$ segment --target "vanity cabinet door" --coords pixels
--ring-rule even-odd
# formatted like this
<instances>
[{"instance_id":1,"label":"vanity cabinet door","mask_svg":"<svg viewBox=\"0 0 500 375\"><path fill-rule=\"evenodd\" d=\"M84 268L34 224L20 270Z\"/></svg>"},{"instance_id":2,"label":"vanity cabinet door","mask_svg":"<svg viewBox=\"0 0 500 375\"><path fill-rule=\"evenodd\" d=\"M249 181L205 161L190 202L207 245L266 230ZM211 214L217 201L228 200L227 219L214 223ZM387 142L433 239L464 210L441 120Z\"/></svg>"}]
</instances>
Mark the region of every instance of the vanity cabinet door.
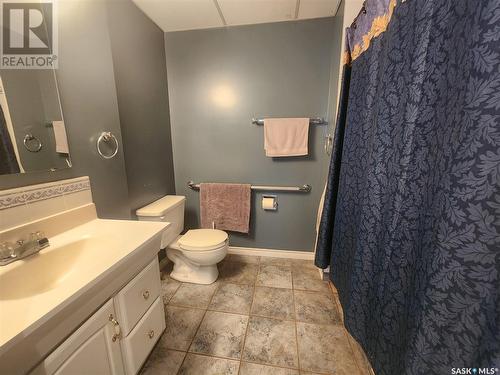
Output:
<instances>
[{"instance_id":1,"label":"vanity cabinet door","mask_svg":"<svg viewBox=\"0 0 500 375\"><path fill-rule=\"evenodd\" d=\"M64 375L95 374L104 375L108 374L112 375L123 374L124 371L119 339L113 340L116 328L109 316L116 317L112 300L110 300L97 312L91 317L74 333L53 352L35 369L34 374L51 374Z\"/></svg>"},{"instance_id":2,"label":"vanity cabinet door","mask_svg":"<svg viewBox=\"0 0 500 375\"><path fill-rule=\"evenodd\" d=\"M115 298L115 306L119 319L123 336L126 337L139 321L160 294L161 287L158 258L156 257L132 280L119 292Z\"/></svg>"},{"instance_id":3,"label":"vanity cabinet door","mask_svg":"<svg viewBox=\"0 0 500 375\"><path fill-rule=\"evenodd\" d=\"M164 308L162 299L158 297L149 310L145 314L128 336L122 340L122 350L124 357L125 367L127 375L132 375L137 374L164 330L166 326Z\"/></svg>"}]
</instances>

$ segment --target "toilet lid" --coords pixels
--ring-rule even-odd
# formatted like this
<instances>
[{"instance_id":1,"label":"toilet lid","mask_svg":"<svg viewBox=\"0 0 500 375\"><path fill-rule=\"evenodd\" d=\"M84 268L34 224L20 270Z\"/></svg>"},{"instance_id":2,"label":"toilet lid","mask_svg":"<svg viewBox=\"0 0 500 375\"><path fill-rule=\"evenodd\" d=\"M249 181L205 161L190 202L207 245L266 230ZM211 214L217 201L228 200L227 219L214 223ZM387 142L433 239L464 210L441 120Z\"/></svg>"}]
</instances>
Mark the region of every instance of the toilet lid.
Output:
<instances>
[{"instance_id":1,"label":"toilet lid","mask_svg":"<svg viewBox=\"0 0 500 375\"><path fill-rule=\"evenodd\" d=\"M222 246L228 238L227 233L221 230L213 229L195 229L193 230L189 230L178 240L178 244L181 249L186 250L201 251L206 250L210 250L215 249Z\"/></svg>"}]
</instances>

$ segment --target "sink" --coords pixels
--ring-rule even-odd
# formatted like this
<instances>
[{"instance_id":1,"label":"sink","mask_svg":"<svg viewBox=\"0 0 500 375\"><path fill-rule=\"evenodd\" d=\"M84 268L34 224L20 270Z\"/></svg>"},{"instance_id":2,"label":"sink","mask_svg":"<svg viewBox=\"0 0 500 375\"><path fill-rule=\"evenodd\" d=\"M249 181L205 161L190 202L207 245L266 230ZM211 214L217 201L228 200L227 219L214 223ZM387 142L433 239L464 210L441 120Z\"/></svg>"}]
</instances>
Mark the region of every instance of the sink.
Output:
<instances>
[{"instance_id":1,"label":"sink","mask_svg":"<svg viewBox=\"0 0 500 375\"><path fill-rule=\"evenodd\" d=\"M162 231L170 224L166 223L94 219L49 237L50 246L33 255L0 267L0 321L10 321L9 325L0 325L0 358L6 343L15 337L24 338L23 332L30 326L30 331L65 307L74 303L79 304L89 302L78 298L92 288L101 291L123 276L124 272L134 272L135 267L140 267L140 262L153 256L159 251ZM122 271L113 271L121 267Z\"/></svg>"},{"instance_id":2,"label":"sink","mask_svg":"<svg viewBox=\"0 0 500 375\"><path fill-rule=\"evenodd\" d=\"M43 231L50 241L50 246L33 255L0 267L0 373L27 373L41 360L95 311L130 280L156 256L160 248L163 233L171 224L163 222L148 222L101 219L97 218L94 204L88 204L1 232L2 241L14 242L29 233Z\"/></svg>"},{"instance_id":3,"label":"sink","mask_svg":"<svg viewBox=\"0 0 500 375\"><path fill-rule=\"evenodd\" d=\"M51 246L37 253L17 262L15 266L0 275L0 301L26 298L35 295L43 293L55 288L66 280L75 270L78 265L84 264L81 258L86 255L85 250L99 242L95 238L89 237L85 237L57 246Z\"/></svg>"}]
</instances>

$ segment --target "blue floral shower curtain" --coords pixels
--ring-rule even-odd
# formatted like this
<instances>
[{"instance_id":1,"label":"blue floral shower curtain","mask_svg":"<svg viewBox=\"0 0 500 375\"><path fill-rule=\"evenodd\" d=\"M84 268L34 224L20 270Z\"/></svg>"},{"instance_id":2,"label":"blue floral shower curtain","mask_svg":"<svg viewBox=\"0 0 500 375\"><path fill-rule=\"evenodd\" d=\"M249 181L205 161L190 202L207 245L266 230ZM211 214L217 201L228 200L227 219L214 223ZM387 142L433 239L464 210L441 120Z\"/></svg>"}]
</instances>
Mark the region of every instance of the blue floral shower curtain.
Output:
<instances>
[{"instance_id":1,"label":"blue floral shower curtain","mask_svg":"<svg viewBox=\"0 0 500 375\"><path fill-rule=\"evenodd\" d=\"M322 268L329 266L331 278L338 290L347 328L365 350L376 374L452 374L455 368L496 369L500 366L500 0L367 0L365 7L347 33L343 85L328 183L316 251L316 264Z\"/></svg>"}]
</instances>

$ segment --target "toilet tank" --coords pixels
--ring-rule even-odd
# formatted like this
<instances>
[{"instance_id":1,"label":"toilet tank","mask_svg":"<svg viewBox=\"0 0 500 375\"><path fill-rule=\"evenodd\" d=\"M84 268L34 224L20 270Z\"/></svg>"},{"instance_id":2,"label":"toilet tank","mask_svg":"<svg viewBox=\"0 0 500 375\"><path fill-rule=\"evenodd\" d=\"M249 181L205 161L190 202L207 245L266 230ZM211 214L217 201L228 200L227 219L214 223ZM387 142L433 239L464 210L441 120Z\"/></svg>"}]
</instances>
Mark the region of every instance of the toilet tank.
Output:
<instances>
[{"instance_id":1,"label":"toilet tank","mask_svg":"<svg viewBox=\"0 0 500 375\"><path fill-rule=\"evenodd\" d=\"M139 221L159 221L171 223L170 227L163 233L161 248L165 248L180 235L184 228L184 216L185 202L186 198L183 196L171 195L167 195L137 210L136 213Z\"/></svg>"}]
</instances>

